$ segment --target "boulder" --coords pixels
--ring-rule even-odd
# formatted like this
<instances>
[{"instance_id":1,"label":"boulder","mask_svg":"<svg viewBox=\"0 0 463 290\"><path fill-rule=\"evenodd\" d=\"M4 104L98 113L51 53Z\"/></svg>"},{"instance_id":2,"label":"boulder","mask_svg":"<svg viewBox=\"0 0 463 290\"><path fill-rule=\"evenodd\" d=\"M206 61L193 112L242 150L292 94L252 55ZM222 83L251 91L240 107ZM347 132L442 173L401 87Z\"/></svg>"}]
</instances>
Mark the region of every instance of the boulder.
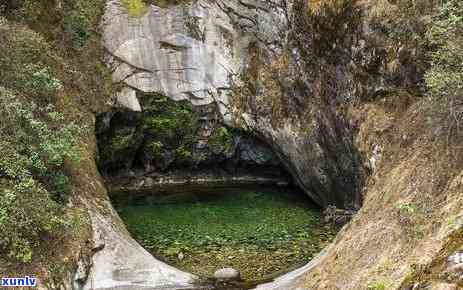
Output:
<instances>
[{"instance_id":1,"label":"boulder","mask_svg":"<svg viewBox=\"0 0 463 290\"><path fill-rule=\"evenodd\" d=\"M141 112L142 110L141 106L138 100L136 95L136 91L130 88L126 87L116 94L116 106L121 107L130 111Z\"/></svg>"},{"instance_id":2,"label":"boulder","mask_svg":"<svg viewBox=\"0 0 463 290\"><path fill-rule=\"evenodd\" d=\"M214 278L218 280L219 281L226 281L239 280L240 278L240 273L238 270L231 268L224 268L217 270L214 274Z\"/></svg>"}]
</instances>

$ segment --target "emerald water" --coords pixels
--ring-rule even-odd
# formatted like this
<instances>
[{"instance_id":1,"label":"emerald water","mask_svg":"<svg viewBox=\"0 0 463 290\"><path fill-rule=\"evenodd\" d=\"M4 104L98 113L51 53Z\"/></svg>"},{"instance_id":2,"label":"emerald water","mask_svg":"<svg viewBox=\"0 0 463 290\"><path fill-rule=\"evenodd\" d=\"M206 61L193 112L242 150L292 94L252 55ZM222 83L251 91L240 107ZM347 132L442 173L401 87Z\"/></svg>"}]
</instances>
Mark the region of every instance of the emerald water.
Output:
<instances>
[{"instance_id":1,"label":"emerald water","mask_svg":"<svg viewBox=\"0 0 463 290\"><path fill-rule=\"evenodd\" d=\"M320 223L320 210L304 195L294 190L275 188L218 188L205 188L182 188L182 193L144 195L133 200L129 203L119 204L118 210L132 235L149 251L158 258L178 268L195 274L205 279L212 276L217 269L224 267L232 267L240 271L243 279L249 281L260 281L301 265L307 262L329 242L335 234L335 230Z\"/></svg>"}]
</instances>

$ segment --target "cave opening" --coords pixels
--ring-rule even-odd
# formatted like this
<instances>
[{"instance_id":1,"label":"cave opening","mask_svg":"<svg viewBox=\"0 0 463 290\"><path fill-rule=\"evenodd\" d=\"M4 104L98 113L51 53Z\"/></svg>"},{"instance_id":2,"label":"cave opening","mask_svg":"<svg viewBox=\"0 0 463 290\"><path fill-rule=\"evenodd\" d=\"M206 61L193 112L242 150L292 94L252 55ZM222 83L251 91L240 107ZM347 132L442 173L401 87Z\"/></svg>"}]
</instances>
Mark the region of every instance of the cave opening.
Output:
<instances>
[{"instance_id":1,"label":"cave opening","mask_svg":"<svg viewBox=\"0 0 463 290\"><path fill-rule=\"evenodd\" d=\"M181 270L195 274L205 283L214 284L215 271L225 268L232 268L240 271L240 279L222 289L249 289L307 263L327 245L336 234L336 227L323 223L321 209L303 192L294 183L290 175L272 148L256 136L227 127L217 120L217 112L211 106L193 107L185 102L174 102L160 95L139 95L144 108L143 113L117 109L97 116L96 128L98 148L98 164L107 186L111 201L134 239L156 258Z\"/></svg>"}]
</instances>

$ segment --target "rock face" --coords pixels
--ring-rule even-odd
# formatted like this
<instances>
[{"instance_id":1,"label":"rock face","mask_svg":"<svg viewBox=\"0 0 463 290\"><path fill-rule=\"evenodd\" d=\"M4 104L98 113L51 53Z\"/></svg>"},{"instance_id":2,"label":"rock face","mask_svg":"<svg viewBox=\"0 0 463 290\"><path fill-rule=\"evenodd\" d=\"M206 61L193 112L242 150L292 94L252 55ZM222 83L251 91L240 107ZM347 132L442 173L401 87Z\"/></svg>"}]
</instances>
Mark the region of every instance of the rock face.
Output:
<instances>
[{"instance_id":1,"label":"rock face","mask_svg":"<svg viewBox=\"0 0 463 290\"><path fill-rule=\"evenodd\" d=\"M303 1L213 1L201 0L182 5L161 8L152 5L148 7L146 14L138 18L129 17L124 8L117 0L111 0L108 4L103 24L105 45L109 54L108 63L113 69L113 80L124 85L124 95L129 97L131 90L141 93L159 93L177 101L186 99L195 106L215 105L220 115L220 121L229 126L246 129L269 144L300 187L322 206L335 205L340 208L356 209L360 207L361 199L362 171L360 159L353 146L349 126L336 106L351 94L342 95L348 90L325 90L324 77L333 74L335 79L326 79L329 83L338 82L345 86L349 82L343 70L343 61L338 65L325 67L330 71L321 75L320 70L311 72L311 68L323 65L323 61L308 64L311 58L305 58L307 48L296 41L305 31L299 31L301 10L307 9Z\"/></svg>"},{"instance_id":2,"label":"rock face","mask_svg":"<svg viewBox=\"0 0 463 290\"><path fill-rule=\"evenodd\" d=\"M117 217L108 218L94 211L91 216L94 233L95 253L93 257L93 266L90 271L87 281L83 289L149 289L183 289L192 288L192 283L196 277L176 269L155 259L134 240L130 236L125 230L121 228L121 223L117 223Z\"/></svg>"}]
</instances>

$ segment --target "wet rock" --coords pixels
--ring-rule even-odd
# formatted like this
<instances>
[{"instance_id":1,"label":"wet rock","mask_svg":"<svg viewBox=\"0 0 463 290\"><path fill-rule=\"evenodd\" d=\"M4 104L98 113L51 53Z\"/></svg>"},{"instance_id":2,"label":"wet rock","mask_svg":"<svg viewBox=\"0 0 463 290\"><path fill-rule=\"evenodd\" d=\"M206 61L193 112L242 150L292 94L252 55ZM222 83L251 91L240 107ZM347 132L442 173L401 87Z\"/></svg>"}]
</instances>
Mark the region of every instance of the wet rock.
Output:
<instances>
[{"instance_id":1,"label":"wet rock","mask_svg":"<svg viewBox=\"0 0 463 290\"><path fill-rule=\"evenodd\" d=\"M240 273L239 271L232 268L225 268L217 270L214 274L214 278L220 281L226 281L239 280L240 278Z\"/></svg>"},{"instance_id":2,"label":"wet rock","mask_svg":"<svg viewBox=\"0 0 463 290\"><path fill-rule=\"evenodd\" d=\"M239 161L245 164L265 165L272 166L276 166L280 164L278 159L269 147L256 140L249 138L237 138L237 145L239 153L238 157Z\"/></svg>"},{"instance_id":3,"label":"wet rock","mask_svg":"<svg viewBox=\"0 0 463 290\"><path fill-rule=\"evenodd\" d=\"M98 146L99 152L99 166L103 173L114 172L122 170L130 170L134 161L138 149L143 141L143 136L141 130L141 113L132 111L115 111L111 112L103 113L98 116L96 121Z\"/></svg>"},{"instance_id":4,"label":"wet rock","mask_svg":"<svg viewBox=\"0 0 463 290\"><path fill-rule=\"evenodd\" d=\"M344 225L350 221L352 217L356 212L352 210L347 210L339 209L334 206L330 205L324 210L323 215L323 219L324 223L336 225L334 226L342 226Z\"/></svg>"}]
</instances>

